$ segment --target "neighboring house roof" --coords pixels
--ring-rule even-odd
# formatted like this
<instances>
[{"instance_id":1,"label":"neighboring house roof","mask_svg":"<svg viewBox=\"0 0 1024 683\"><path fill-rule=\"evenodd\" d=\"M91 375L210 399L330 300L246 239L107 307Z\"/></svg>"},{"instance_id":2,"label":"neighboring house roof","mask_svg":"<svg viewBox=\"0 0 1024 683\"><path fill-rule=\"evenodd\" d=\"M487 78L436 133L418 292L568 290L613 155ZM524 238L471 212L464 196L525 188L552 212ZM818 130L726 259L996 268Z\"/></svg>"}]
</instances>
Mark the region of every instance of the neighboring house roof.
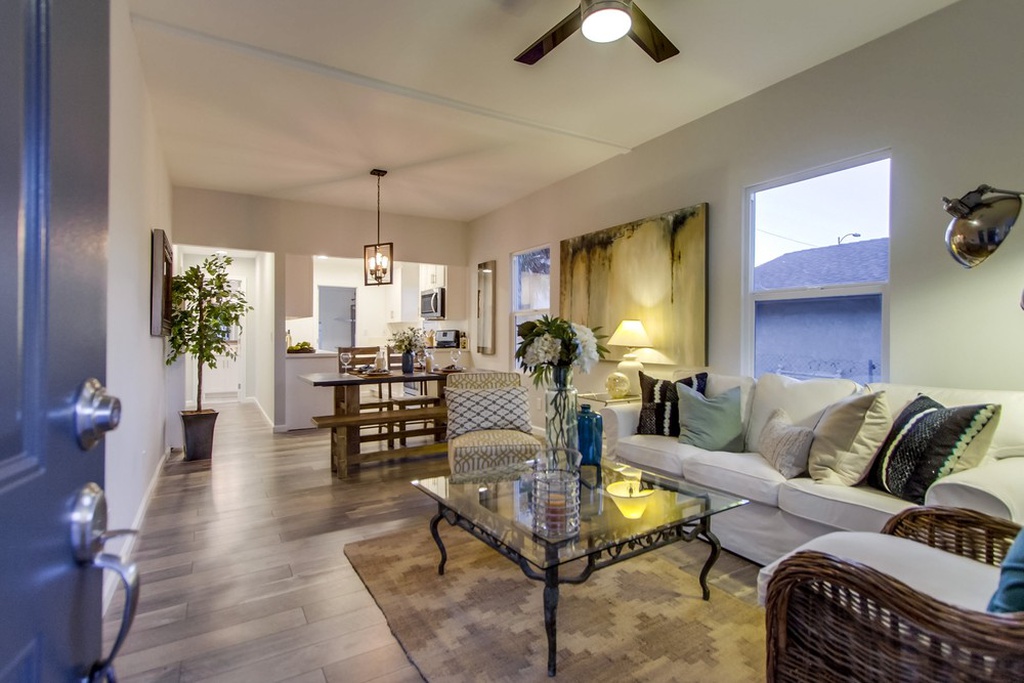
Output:
<instances>
[{"instance_id":1,"label":"neighboring house roof","mask_svg":"<svg viewBox=\"0 0 1024 683\"><path fill-rule=\"evenodd\" d=\"M880 238L809 249L789 253L756 267L754 271L754 290L808 287L835 284L888 281L889 267L889 238Z\"/></svg>"}]
</instances>

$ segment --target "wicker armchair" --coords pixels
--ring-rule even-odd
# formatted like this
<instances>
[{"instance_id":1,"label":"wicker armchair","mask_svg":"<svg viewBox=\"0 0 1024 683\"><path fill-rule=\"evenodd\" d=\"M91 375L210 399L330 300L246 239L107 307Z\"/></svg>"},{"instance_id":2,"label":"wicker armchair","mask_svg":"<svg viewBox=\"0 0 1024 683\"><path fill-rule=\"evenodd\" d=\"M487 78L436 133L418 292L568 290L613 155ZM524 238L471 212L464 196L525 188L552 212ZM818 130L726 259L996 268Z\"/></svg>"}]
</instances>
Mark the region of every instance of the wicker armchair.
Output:
<instances>
[{"instance_id":1,"label":"wicker armchair","mask_svg":"<svg viewBox=\"0 0 1024 683\"><path fill-rule=\"evenodd\" d=\"M766 606L767 646L767 681L848 682L1024 681L1024 613L998 614L968 610L940 602L871 567L814 551L800 551L780 563L768 587ZM998 567L1020 529L1015 523L973 511L938 507L917 507L894 516L881 532L912 540Z\"/></svg>"}]
</instances>

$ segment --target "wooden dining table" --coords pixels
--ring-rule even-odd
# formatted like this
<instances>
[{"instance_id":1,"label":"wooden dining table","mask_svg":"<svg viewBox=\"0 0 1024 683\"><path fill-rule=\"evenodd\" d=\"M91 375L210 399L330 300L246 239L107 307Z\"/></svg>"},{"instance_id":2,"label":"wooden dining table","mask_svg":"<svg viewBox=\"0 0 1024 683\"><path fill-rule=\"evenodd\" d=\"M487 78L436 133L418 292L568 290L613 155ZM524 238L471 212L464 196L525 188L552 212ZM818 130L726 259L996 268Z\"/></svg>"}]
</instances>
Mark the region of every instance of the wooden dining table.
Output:
<instances>
[{"instance_id":1,"label":"wooden dining table","mask_svg":"<svg viewBox=\"0 0 1024 683\"><path fill-rule=\"evenodd\" d=\"M445 452L447 445L443 440L447 411L444 401L444 395L447 373L423 372L404 373L394 371L387 373L362 373L321 372L299 375L300 380L317 387L332 387L334 392L335 414L312 417L315 427L331 429L331 465L338 478L347 478L350 468L365 462L429 455ZM437 405L414 408L407 408L399 401L382 400L378 403L380 410L362 413L362 391L367 386L404 383L437 384ZM435 436L434 442L410 446L404 445L406 438L429 435ZM364 449L361 444L387 440L390 447L375 450ZM361 433L362 427L379 427L378 433ZM429 423L433 425L414 429L409 428L410 423ZM391 447L397 439L403 445L397 448Z\"/></svg>"}]
</instances>

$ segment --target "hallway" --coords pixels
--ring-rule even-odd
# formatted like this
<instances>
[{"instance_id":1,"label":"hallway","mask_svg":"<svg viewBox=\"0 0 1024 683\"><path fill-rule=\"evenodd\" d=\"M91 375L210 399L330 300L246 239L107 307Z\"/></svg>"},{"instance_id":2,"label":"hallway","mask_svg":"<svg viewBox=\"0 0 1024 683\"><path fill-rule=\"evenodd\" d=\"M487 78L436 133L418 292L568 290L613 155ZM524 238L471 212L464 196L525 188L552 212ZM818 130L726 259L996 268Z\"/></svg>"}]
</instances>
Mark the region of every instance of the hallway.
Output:
<instances>
[{"instance_id":1,"label":"hallway","mask_svg":"<svg viewBox=\"0 0 1024 683\"><path fill-rule=\"evenodd\" d=\"M180 454L172 454L160 475L133 556L140 569L142 585L138 616L116 665L122 681L207 681L400 682L421 680L390 632L378 608L342 553L345 543L412 526L426 529L435 506L408 485L412 478L448 473L444 457L399 464L367 467L344 482L330 477L327 432L308 431L275 435L252 403L221 403L212 462L182 462ZM124 600L120 589L107 611L104 636L108 645L116 632Z\"/></svg>"}]
</instances>

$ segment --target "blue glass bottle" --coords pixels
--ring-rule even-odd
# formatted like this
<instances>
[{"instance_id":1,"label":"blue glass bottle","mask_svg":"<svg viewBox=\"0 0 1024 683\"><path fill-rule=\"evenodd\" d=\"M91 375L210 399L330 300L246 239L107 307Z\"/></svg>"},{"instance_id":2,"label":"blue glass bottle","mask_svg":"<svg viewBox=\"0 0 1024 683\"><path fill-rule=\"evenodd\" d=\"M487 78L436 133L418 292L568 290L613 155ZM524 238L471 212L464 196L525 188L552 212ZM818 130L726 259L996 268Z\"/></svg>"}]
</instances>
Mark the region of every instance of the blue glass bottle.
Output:
<instances>
[{"instance_id":1,"label":"blue glass bottle","mask_svg":"<svg viewBox=\"0 0 1024 683\"><path fill-rule=\"evenodd\" d=\"M600 414L593 412L589 404L584 403L580 406L580 410L577 417L578 427L579 449L582 455L581 466L589 465L600 468L602 451L603 422Z\"/></svg>"}]
</instances>

